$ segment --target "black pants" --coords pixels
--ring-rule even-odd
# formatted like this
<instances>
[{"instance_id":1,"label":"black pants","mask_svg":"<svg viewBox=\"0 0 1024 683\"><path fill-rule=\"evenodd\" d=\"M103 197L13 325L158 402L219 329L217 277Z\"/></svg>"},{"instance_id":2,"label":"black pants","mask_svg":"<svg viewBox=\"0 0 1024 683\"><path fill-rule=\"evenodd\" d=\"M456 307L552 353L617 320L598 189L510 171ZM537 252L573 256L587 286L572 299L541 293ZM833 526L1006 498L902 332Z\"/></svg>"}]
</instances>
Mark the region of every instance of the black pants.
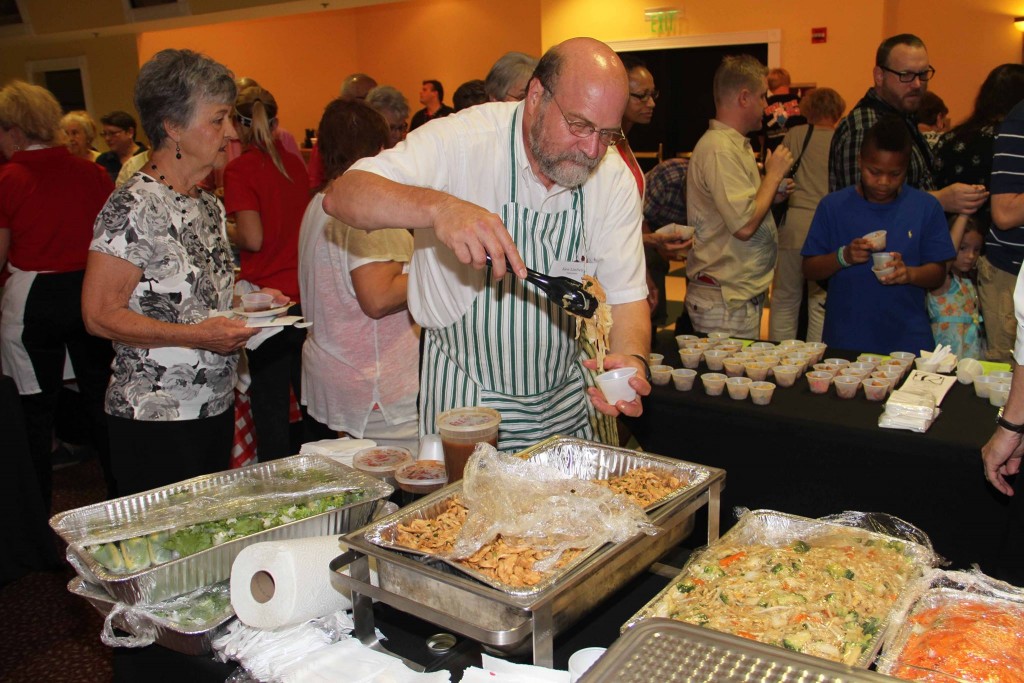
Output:
<instances>
[{"instance_id":1,"label":"black pants","mask_svg":"<svg viewBox=\"0 0 1024 683\"><path fill-rule=\"evenodd\" d=\"M167 421L141 421L107 415L110 438L110 453L119 496L130 495L155 488L165 487L186 479L229 469L234 433L234 410L230 408L221 414L213 417L191 420Z\"/></svg>"},{"instance_id":2,"label":"black pants","mask_svg":"<svg viewBox=\"0 0 1024 683\"><path fill-rule=\"evenodd\" d=\"M114 494L103 408L105 390L110 377L113 351L110 341L91 336L85 330L81 312L81 293L84 270L66 273L42 274L37 275L28 293L25 308L22 342L29 356L41 391L36 394L22 395L22 403L29 440L29 446L46 509L50 507L52 492L51 456L55 414L59 394L63 384L63 374L66 355L70 357L92 428L91 445L96 449L106 478L109 494Z\"/></svg>"},{"instance_id":3,"label":"black pants","mask_svg":"<svg viewBox=\"0 0 1024 683\"><path fill-rule=\"evenodd\" d=\"M264 462L296 454L298 444L292 444L291 438L289 387L297 398L301 397L301 366L302 348L307 331L290 326L265 341L256 350L246 351L252 381L249 390L253 419L257 440L257 452L259 461ZM301 306L295 305L289 309L289 315L301 315Z\"/></svg>"}]
</instances>

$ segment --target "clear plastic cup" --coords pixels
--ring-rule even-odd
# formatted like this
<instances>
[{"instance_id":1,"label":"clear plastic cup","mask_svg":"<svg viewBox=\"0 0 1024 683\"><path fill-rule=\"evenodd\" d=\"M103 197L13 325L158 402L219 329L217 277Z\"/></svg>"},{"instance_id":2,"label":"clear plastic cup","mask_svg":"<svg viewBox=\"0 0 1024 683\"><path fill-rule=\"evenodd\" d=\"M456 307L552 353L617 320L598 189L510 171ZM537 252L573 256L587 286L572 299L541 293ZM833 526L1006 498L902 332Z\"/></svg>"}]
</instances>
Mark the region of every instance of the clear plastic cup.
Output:
<instances>
[{"instance_id":1,"label":"clear plastic cup","mask_svg":"<svg viewBox=\"0 0 1024 683\"><path fill-rule=\"evenodd\" d=\"M724 374L711 372L713 373L705 373L700 376L704 387L705 393L710 396L717 396L721 395L724 389L727 377Z\"/></svg>"},{"instance_id":2,"label":"clear plastic cup","mask_svg":"<svg viewBox=\"0 0 1024 683\"><path fill-rule=\"evenodd\" d=\"M675 339L679 348L684 348L688 342L694 342L698 340L698 337L695 335L688 335L684 334L675 336Z\"/></svg>"},{"instance_id":3,"label":"clear plastic cup","mask_svg":"<svg viewBox=\"0 0 1024 683\"><path fill-rule=\"evenodd\" d=\"M1009 384L995 383L990 390L989 401L992 406L999 407L1004 407L1006 404L1008 399L1010 388Z\"/></svg>"},{"instance_id":4,"label":"clear plastic cup","mask_svg":"<svg viewBox=\"0 0 1024 683\"><path fill-rule=\"evenodd\" d=\"M630 402L636 398L636 391L629 385L629 380L636 375L637 370L634 366L615 369L601 374L596 377L596 382L609 404L614 405L620 401Z\"/></svg>"},{"instance_id":5,"label":"clear plastic cup","mask_svg":"<svg viewBox=\"0 0 1024 683\"><path fill-rule=\"evenodd\" d=\"M709 369L714 372L718 372L722 370L724 365L724 359L729 356L728 352L717 349L710 349L704 352L704 359Z\"/></svg>"},{"instance_id":6,"label":"clear plastic cup","mask_svg":"<svg viewBox=\"0 0 1024 683\"><path fill-rule=\"evenodd\" d=\"M744 360L731 357L723 360L723 365L725 373L728 377L739 377L744 375Z\"/></svg>"},{"instance_id":7,"label":"clear plastic cup","mask_svg":"<svg viewBox=\"0 0 1024 683\"><path fill-rule=\"evenodd\" d=\"M699 366L703 351L698 348L684 348L679 350L680 359L686 369L695 369Z\"/></svg>"},{"instance_id":8,"label":"clear plastic cup","mask_svg":"<svg viewBox=\"0 0 1024 683\"><path fill-rule=\"evenodd\" d=\"M1013 376L1013 372L1001 371L993 371L989 373L988 372L988 376L1001 380L1008 382L1012 381Z\"/></svg>"},{"instance_id":9,"label":"clear plastic cup","mask_svg":"<svg viewBox=\"0 0 1024 683\"><path fill-rule=\"evenodd\" d=\"M782 368L791 367L795 369L798 377L804 372L806 363L803 360L791 358L782 358L777 368Z\"/></svg>"},{"instance_id":10,"label":"clear plastic cup","mask_svg":"<svg viewBox=\"0 0 1024 683\"><path fill-rule=\"evenodd\" d=\"M478 443L485 442L497 447L498 437L501 415L498 411L491 408L477 406L450 409L438 415L436 421L437 427L441 437L446 468L450 482L462 480L465 465Z\"/></svg>"},{"instance_id":11,"label":"clear plastic cup","mask_svg":"<svg viewBox=\"0 0 1024 683\"><path fill-rule=\"evenodd\" d=\"M867 376L871 372L878 366L876 363L869 361L856 361L847 366L849 368L861 371L863 376Z\"/></svg>"},{"instance_id":12,"label":"clear plastic cup","mask_svg":"<svg viewBox=\"0 0 1024 683\"><path fill-rule=\"evenodd\" d=\"M858 378L858 380L862 380L869 375L871 371L869 369L861 368L846 367L840 370L836 378L843 376L854 377Z\"/></svg>"},{"instance_id":13,"label":"clear plastic cup","mask_svg":"<svg viewBox=\"0 0 1024 683\"><path fill-rule=\"evenodd\" d=\"M752 402L756 405L768 405L771 401L776 386L774 383L766 381L756 381L751 383L750 388L750 395Z\"/></svg>"},{"instance_id":14,"label":"clear plastic cup","mask_svg":"<svg viewBox=\"0 0 1024 683\"><path fill-rule=\"evenodd\" d=\"M674 369L671 374L672 380L676 390L683 391L689 391L692 389L696 375L696 371L688 368L682 368L680 369Z\"/></svg>"},{"instance_id":15,"label":"clear plastic cup","mask_svg":"<svg viewBox=\"0 0 1024 683\"><path fill-rule=\"evenodd\" d=\"M761 341L752 343L749 348L755 351L768 351L776 349L775 343Z\"/></svg>"},{"instance_id":16,"label":"clear plastic cup","mask_svg":"<svg viewBox=\"0 0 1024 683\"><path fill-rule=\"evenodd\" d=\"M881 251L885 249L886 245L886 240L887 230L877 230L863 236L863 238L869 241L871 245L871 249L874 251Z\"/></svg>"},{"instance_id":17,"label":"clear plastic cup","mask_svg":"<svg viewBox=\"0 0 1024 683\"><path fill-rule=\"evenodd\" d=\"M840 398L847 399L851 399L856 396L858 387L861 385L862 379L856 375L841 375L833 379L837 394Z\"/></svg>"},{"instance_id":18,"label":"clear plastic cup","mask_svg":"<svg viewBox=\"0 0 1024 683\"><path fill-rule=\"evenodd\" d=\"M657 365L652 365L650 368L652 379L652 384L657 385L667 385L671 378L672 367L668 365L661 364Z\"/></svg>"},{"instance_id":19,"label":"clear plastic cup","mask_svg":"<svg viewBox=\"0 0 1024 683\"><path fill-rule=\"evenodd\" d=\"M877 366L884 360L881 356L873 354L861 354L857 357L856 362L865 362L872 363L873 366Z\"/></svg>"},{"instance_id":20,"label":"clear plastic cup","mask_svg":"<svg viewBox=\"0 0 1024 683\"><path fill-rule=\"evenodd\" d=\"M880 251L872 254L873 266L875 268L885 268L893 259L890 252Z\"/></svg>"},{"instance_id":21,"label":"clear plastic cup","mask_svg":"<svg viewBox=\"0 0 1024 683\"><path fill-rule=\"evenodd\" d=\"M268 310L272 309L273 300L273 296L267 293L255 292L251 292L241 296L241 302L243 311L248 312L256 312Z\"/></svg>"},{"instance_id":22,"label":"clear plastic cup","mask_svg":"<svg viewBox=\"0 0 1024 683\"><path fill-rule=\"evenodd\" d=\"M974 387L977 398L989 399L991 388L998 383L995 378L988 375L982 375L974 379Z\"/></svg>"},{"instance_id":23,"label":"clear plastic cup","mask_svg":"<svg viewBox=\"0 0 1024 683\"><path fill-rule=\"evenodd\" d=\"M930 360L930 358L919 357L915 361L915 366L918 371L938 374L940 364Z\"/></svg>"},{"instance_id":24,"label":"clear plastic cup","mask_svg":"<svg viewBox=\"0 0 1024 683\"><path fill-rule=\"evenodd\" d=\"M915 361L916 355L910 352L900 351L894 351L889 353L890 358L900 360L911 362Z\"/></svg>"},{"instance_id":25,"label":"clear plastic cup","mask_svg":"<svg viewBox=\"0 0 1024 683\"><path fill-rule=\"evenodd\" d=\"M754 381L764 381L767 377L770 367L768 364L760 361L754 361L743 364L747 376Z\"/></svg>"},{"instance_id":26,"label":"clear plastic cup","mask_svg":"<svg viewBox=\"0 0 1024 683\"><path fill-rule=\"evenodd\" d=\"M834 376L838 373L838 369L836 367L824 362L820 362L811 365L812 370L818 372L828 372Z\"/></svg>"},{"instance_id":27,"label":"clear plastic cup","mask_svg":"<svg viewBox=\"0 0 1024 683\"><path fill-rule=\"evenodd\" d=\"M767 364L772 368L780 364L781 357L774 353L766 353L760 356L759 360Z\"/></svg>"},{"instance_id":28,"label":"clear plastic cup","mask_svg":"<svg viewBox=\"0 0 1024 683\"><path fill-rule=\"evenodd\" d=\"M984 374L984 368L979 360L972 358L963 358L958 362L956 375L959 382L963 384L972 384L976 378Z\"/></svg>"},{"instance_id":29,"label":"clear plastic cup","mask_svg":"<svg viewBox=\"0 0 1024 683\"><path fill-rule=\"evenodd\" d=\"M728 377L725 382L729 397L735 400L743 400L747 398L752 380L746 377Z\"/></svg>"},{"instance_id":30,"label":"clear plastic cup","mask_svg":"<svg viewBox=\"0 0 1024 683\"><path fill-rule=\"evenodd\" d=\"M708 339L714 342L720 341L729 338L729 334L725 332L712 332L708 334Z\"/></svg>"},{"instance_id":31,"label":"clear plastic cup","mask_svg":"<svg viewBox=\"0 0 1024 683\"><path fill-rule=\"evenodd\" d=\"M602 656L606 649L599 647L591 647L579 650L572 654L569 659L568 664L569 677L570 683L577 683L580 679Z\"/></svg>"},{"instance_id":32,"label":"clear plastic cup","mask_svg":"<svg viewBox=\"0 0 1024 683\"><path fill-rule=\"evenodd\" d=\"M664 359L664 355L659 353L652 353L654 352L648 354L648 365L653 366L663 364Z\"/></svg>"},{"instance_id":33,"label":"clear plastic cup","mask_svg":"<svg viewBox=\"0 0 1024 683\"><path fill-rule=\"evenodd\" d=\"M823 394L827 392L833 378L832 373L817 371L813 371L806 374L810 389L812 393Z\"/></svg>"},{"instance_id":34,"label":"clear plastic cup","mask_svg":"<svg viewBox=\"0 0 1024 683\"><path fill-rule=\"evenodd\" d=\"M823 362L829 365L844 367L848 366L852 363L849 360L841 358L826 358Z\"/></svg>"},{"instance_id":35,"label":"clear plastic cup","mask_svg":"<svg viewBox=\"0 0 1024 683\"><path fill-rule=\"evenodd\" d=\"M805 344L804 348L811 351L815 354L814 359L815 362L820 362L826 352L827 346L824 342L809 342Z\"/></svg>"},{"instance_id":36,"label":"clear plastic cup","mask_svg":"<svg viewBox=\"0 0 1024 683\"><path fill-rule=\"evenodd\" d=\"M876 370L869 375L869 377L886 380L889 384L888 394L891 394L900 378L900 374L898 371Z\"/></svg>"},{"instance_id":37,"label":"clear plastic cup","mask_svg":"<svg viewBox=\"0 0 1024 683\"><path fill-rule=\"evenodd\" d=\"M791 365L780 365L772 368L772 373L775 379L776 384L781 387L792 387L799 373L799 368Z\"/></svg>"},{"instance_id":38,"label":"clear plastic cup","mask_svg":"<svg viewBox=\"0 0 1024 683\"><path fill-rule=\"evenodd\" d=\"M866 396L869 401L881 401L885 399L889 391L889 383L886 379L869 377L862 380L862 385Z\"/></svg>"}]
</instances>

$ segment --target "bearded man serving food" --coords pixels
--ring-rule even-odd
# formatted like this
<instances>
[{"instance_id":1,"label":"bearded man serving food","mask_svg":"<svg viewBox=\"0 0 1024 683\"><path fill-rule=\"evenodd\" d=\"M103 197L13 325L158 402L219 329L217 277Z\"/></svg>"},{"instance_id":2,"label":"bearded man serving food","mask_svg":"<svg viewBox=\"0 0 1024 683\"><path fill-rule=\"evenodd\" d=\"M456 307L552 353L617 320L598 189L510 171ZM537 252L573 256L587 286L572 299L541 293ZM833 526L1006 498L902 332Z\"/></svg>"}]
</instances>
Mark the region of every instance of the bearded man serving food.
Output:
<instances>
[{"instance_id":1,"label":"bearded man serving food","mask_svg":"<svg viewBox=\"0 0 1024 683\"><path fill-rule=\"evenodd\" d=\"M623 139L620 125L628 96L628 78L620 60L608 46L589 38L574 38L552 48L541 58L522 103L488 103L433 122L411 133L403 145L358 162L328 188L323 209L348 224L366 230L400 227L416 229L409 289L409 309L426 334L421 368L420 433L435 433L435 415L454 407L484 405L501 411L500 449L521 449L555 433L595 439L594 414L639 416L641 399L609 405L581 364L581 347L575 339L575 320L524 279L527 267L550 275L596 276L605 290L614 322L602 370L631 366L639 369L631 384L641 397L651 392L645 377L650 331L640 227L641 207L632 175L619 157L605 157L606 148ZM483 269L488 254L494 263L491 280ZM506 274L506 256L516 277Z\"/></svg>"}]
</instances>

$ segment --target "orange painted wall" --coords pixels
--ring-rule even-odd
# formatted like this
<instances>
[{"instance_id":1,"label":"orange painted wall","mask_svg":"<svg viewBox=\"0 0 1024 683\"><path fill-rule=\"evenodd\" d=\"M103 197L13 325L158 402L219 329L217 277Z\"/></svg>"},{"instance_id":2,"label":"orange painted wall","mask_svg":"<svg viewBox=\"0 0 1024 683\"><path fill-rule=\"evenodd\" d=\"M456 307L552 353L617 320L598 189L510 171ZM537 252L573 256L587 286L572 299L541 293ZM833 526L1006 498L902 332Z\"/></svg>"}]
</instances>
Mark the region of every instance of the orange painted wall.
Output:
<instances>
[{"instance_id":1,"label":"orange painted wall","mask_svg":"<svg viewBox=\"0 0 1024 683\"><path fill-rule=\"evenodd\" d=\"M537 54L541 51L539 0L509 3L501 0L419 0L408 2L146 33L139 35L139 63L166 47L199 49L230 67L238 75L254 77L279 100L281 124L299 138L305 128L315 128L325 104L337 95L342 77L357 70L371 74L380 83L394 85L406 95L412 111L421 108L418 99L422 79L440 79L446 88L446 102L451 105L451 93L465 80L484 77L494 60L509 49Z\"/></svg>"}]
</instances>

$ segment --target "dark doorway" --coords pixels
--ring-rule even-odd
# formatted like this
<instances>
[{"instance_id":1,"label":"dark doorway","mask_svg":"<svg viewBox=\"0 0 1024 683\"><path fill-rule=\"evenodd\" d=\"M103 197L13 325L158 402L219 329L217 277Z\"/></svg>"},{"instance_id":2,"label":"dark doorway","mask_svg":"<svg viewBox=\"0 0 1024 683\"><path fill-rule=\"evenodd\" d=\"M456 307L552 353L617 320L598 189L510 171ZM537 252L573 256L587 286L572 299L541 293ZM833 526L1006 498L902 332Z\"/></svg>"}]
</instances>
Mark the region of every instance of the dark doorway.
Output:
<instances>
[{"instance_id":1,"label":"dark doorway","mask_svg":"<svg viewBox=\"0 0 1024 683\"><path fill-rule=\"evenodd\" d=\"M723 57L729 55L750 54L767 65L768 43L756 43L707 47L677 48L622 52L633 56L644 62L654 78L656 88L661 92L651 123L645 126L634 126L629 137L631 148L636 152L654 151L662 142L664 159L674 157L678 154L691 151L708 126L708 121L715 115L712 88L713 76ZM652 158L639 161L646 172L656 163Z\"/></svg>"},{"instance_id":2,"label":"dark doorway","mask_svg":"<svg viewBox=\"0 0 1024 683\"><path fill-rule=\"evenodd\" d=\"M82 81L82 75L80 69L64 69L44 72L44 85L57 99L65 113L74 110L85 110L86 106Z\"/></svg>"}]
</instances>

